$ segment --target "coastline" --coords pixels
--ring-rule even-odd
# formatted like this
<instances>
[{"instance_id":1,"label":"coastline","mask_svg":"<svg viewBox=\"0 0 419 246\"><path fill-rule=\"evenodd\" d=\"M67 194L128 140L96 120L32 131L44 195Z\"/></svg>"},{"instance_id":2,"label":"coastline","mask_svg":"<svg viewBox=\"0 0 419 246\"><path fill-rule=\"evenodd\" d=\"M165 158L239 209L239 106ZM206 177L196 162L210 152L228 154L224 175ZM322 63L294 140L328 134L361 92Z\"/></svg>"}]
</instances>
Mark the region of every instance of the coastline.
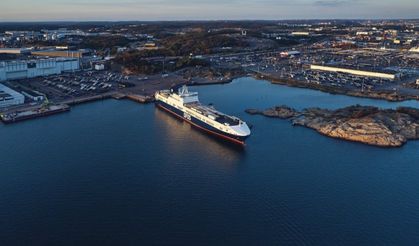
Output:
<instances>
[{"instance_id":1,"label":"coastline","mask_svg":"<svg viewBox=\"0 0 419 246\"><path fill-rule=\"evenodd\" d=\"M295 88L308 89L314 90L335 95L344 95L353 97L374 99L379 100L385 100L391 102L401 102L411 100L419 100L419 96L405 95L398 95L393 92L367 92L354 91L328 86L305 83L300 81L288 79L280 79L273 76L262 75L254 72L250 73L245 72L232 76L225 76L220 79L210 79L207 77L196 77L185 84L192 86L204 86L213 85L228 84L237 79L245 77L251 77L258 80L264 80L272 84L287 86ZM57 105L67 105L72 107L76 105L100 100L113 99L119 100L124 99L131 100L138 103L145 104L154 102L154 91L162 89L169 89L174 84L180 84L185 83L178 79L173 83L165 82L156 87L154 83L151 83L148 89L144 90L145 85L137 85L133 88L113 91L101 94L68 99L59 101L53 103ZM13 113L27 111L41 108L42 105L35 106L32 105L28 106L21 106L16 108L3 111L3 113Z\"/></svg>"},{"instance_id":2,"label":"coastline","mask_svg":"<svg viewBox=\"0 0 419 246\"><path fill-rule=\"evenodd\" d=\"M419 96L412 95L398 94L394 92L390 91L371 91L365 92L353 90L349 90L330 86L314 84L307 83L296 80L288 79L281 79L273 76L267 75L261 75L256 73L252 76L256 79L266 80L273 84L277 84L282 85L299 88L311 89L320 91L331 94L336 94L350 96L354 97L367 98L373 99L384 100L392 102L400 102L410 100L419 100Z\"/></svg>"},{"instance_id":3,"label":"coastline","mask_svg":"<svg viewBox=\"0 0 419 246\"><path fill-rule=\"evenodd\" d=\"M396 109L381 109L377 107L356 105L351 106L334 110L319 108L307 108L301 111L299 111L287 106L283 105L263 110L253 109L247 109L245 112L251 115L262 115L266 117L288 120L295 126L302 126L316 131L322 135L333 138L356 142L379 147L400 147L412 140L419 140L419 109L407 107L400 107Z\"/></svg>"},{"instance_id":4,"label":"coastline","mask_svg":"<svg viewBox=\"0 0 419 246\"><path fill-rule=\"evenodd\" d=\"M205 77L195 77L196 80L191 83L187 84L193 86L209 85L226 84L230 83L236 79L248 76L252 77L258 80L265 80L273 84L281 85L286 86L297 88L308 89L316 90L334 95L344 95L354 97L374 99L381 100L385 100L391 102L401 102L411 100L419 100L419 95L399 94L393 91L364 91L345 89L337 87L303 82L298 80L290 79L284 79L280 78L270 75L263 74L252 71L251 73L244 72L238 75L233 76L223 77L223 80L212 80Z\"/></svg>"}]
</instances>

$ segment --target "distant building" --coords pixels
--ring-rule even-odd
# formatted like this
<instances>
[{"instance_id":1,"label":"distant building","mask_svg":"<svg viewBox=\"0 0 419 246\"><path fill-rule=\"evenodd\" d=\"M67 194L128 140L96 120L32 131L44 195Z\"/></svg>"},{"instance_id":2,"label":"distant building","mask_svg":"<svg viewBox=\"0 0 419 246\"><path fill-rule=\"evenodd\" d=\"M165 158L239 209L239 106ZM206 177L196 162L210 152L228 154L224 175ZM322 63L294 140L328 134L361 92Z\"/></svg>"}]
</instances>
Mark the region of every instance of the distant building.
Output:
<instances>
[{"instance_id":1,"label":"distant building","mask_svg":"<svg viewBox=\"0 0 419 246\"><path fill-rule=\"evenodd\" d=\"M356 35L359 36L365 36L369 35L369 32L363 31L360 31L356 32Z\"/></svg>"},{"instance_id":2,"label":"distant building","mask_svg":"<svg viewBox=\"0 0 419 246\"><path fill-rule=\"evenodd\" d=\"M31 54L35 56L39 56L58 57L67 57L78 58L82 58L85 53L84 51L80 50L76 51L62 50L52 49L54 50L37 50L31 51Z\"/></svg>"},{"instance_id":3,"label":"distant building","mask_svg":"<svg viewBox=\"0 0 419 246\"><path fill-rule=\"evenodd\" d=\"M25 60L17 60L0 62L0 81L19 79L32 78L42 76L47 76L51 75L60 74L63 72L69 72L79 70L80 66L79 59L73 58L49 58L47 59Z\"/></svg>"},{"instance_id":4,"label":"distant building","mask_svg":"<svg viewBox=\"0 0 419 246\"><path fill-rule=\"evenodd\" d=\"M95 64L94 69L98 71L101 71L105 69L105 65L103 64Z\"/></svg>"},{"instance_id":5,"label":"distant building","mask_svg":"<svg viewBox=\"0 0 419 246\"><path fill-rule=\"evenodd\" d=\"M144 47L146 50L156 50L158 49L157 45L153 42L149 42L145 44Z\"/></svg>"},{"instance_id":6,"label":"distant building","mask_svg":"<svg viewBox=\"0 0 419 246\"><path fill-rule=\"evenodd\" d=\"M34 101L43 101L45 99L44 95L39 92L35 91L22 91L21 93L28 98L29 98Z\"/></svg>"},{"instance_id":7,"label":"distant building","mask_svg":"<svg viewBox=\"0 0 419 246\"><path fill-rule=\"evenodd\" d=\"M310 69L313 70L324 71L329 72L344 73L361 76L372 77L394 80L397 78L397 74L386 73L382 72L369 71L353 69L349 68L334 67L330 66L314 65L310 65Z\"/></svg>"},{"instance_id":8,"label":"distant building","mask_svg":"<svg viewBox=\"0 0 419 246\"><path fill-rule=\"evenodd\" d=\"M283 57L296 56L302 54L298 51L294 51L294 50L292 51L285 51L280 53L280 56Z\"/></svg>"},{"instance_id":9,"label":"distant building","mask_svg":"<svg viewBox=\"0 0 419 246\"><path fill-rule=\"evenodd\" d=\"M43 39L48 41L51 40L58 40L64 38L68 36L86 36L86 33L80 30L68 30L65 28L61 28L57 30L45 30L47 29L42 30L42 33Z\"/></svg>"},{"instance_id":10,"label":"distant building","mask_svg":"<svg viewBox=\"0 0 419 246\"><path fill-rule=\"evenodd\" d=\"M118 47L117 49L117 53L121 53L126 51L127 49L127 47Z\"/></svg>"},{"instance_id":11,"label":"distant building","mask_svg":"<svg viewBox=\"0 0 419 246\"><path fill-rule=\"evenodd\" d=\"M79 50L73 51L68 50L68 47L64 46L57 46L57 47L50 49L41 49L35 50L32 48L0 48L0 54L15 54L17 55L22 54L38 56L59 57L66 57L81 58L85 55L89 54L91 52L88 50L83 49Z\"/></svg>"},{"instance_id":12,"label":"distant building","mask_svg":"<svg viewBox=\"0 0 419 246\"><path fill-rule=\"evenodd\" d=\"M409 50L411 52L419 53L419 47L414 47Z\"/></svg>"},{"instance_id":13,"label":"distant building","mask_svg":"<svg viewBox=\"0 0 419 246\"><path fill-rule=\"evenodd\" d=\"M294 36L308 36L311 34L308 32L292 32L291 35Z\"/></svg>"},{"instance_id":14,"label":"distant building","mask_svg":"<svg viewBox=\"0 0 419 246\"><path fill-rule=\"evenodd\" d=\"M2 84L0 84L0 108L8 107L16 105L23 104L24 102L24 95L21 94L7 87Z\"/></svg>"},{"instance_id":15,"label":"distant building","mask_svg":"<svg viewBox=\"0 0 419 246\"><path fill-rule=\"evenodd\" d=\"M31 50L32 49L22 48L0 48L0 54L16 54L14 55L23 54L29 54Z\"/></svg>"}]
</instances>

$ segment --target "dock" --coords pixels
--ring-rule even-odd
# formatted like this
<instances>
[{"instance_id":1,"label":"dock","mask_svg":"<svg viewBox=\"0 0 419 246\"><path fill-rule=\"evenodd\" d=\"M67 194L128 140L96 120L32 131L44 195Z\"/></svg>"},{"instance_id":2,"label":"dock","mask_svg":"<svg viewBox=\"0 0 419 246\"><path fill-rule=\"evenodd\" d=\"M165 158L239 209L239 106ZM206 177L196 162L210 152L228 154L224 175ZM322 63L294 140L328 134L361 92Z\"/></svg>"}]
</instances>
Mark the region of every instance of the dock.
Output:
<instances>
[{"instance_id":1,"label":"dock","mask_svg":"<svg viewBox=\"0 0 419 246\"><path fill-rule=\"evenodd\" d=\"M140 103L149 103L154 101L154 98L151 96L136 94L130 94L118 92L111 92L109 93L102 94L98 95L88 96L78 98L74 98L70 99L60 102L60 103L65 104L72 105L70 106L96 101L103 100L112 98L117 100L126 99Z\"/></svg>"},{"instance_id":2,"label":"dock","mask_svg":"<svg viewBox=\"0 0 419 246\"><path fill-rule=\"evenodd\" d=\"M5 124L9 124L27 120L51 115L63 112L70 111L71 107L75 105L91 102L102 100L111 99L119 100L126 99L139 103L144 104L150 103L154 101L154 96L150 95L144 95L124 92L118 91L114 91L106 93L97 95L92 95L74 98L70 98L65 100L59 101L52 105L48 106L28 106L22 107L6 112L0 113L0 120Z\"/></svg>"},{"instance_id":3,"label":"dock","mask_svg":"<svg viewBox=\"0 0 419 246\"><path fill-rule=\"evenodd\" d=\"M69 106L65 104L61 104L57 105L51 105L46 107L42 107L35 109L28 110L15 112L14 113L2 114L0 116L1 121L5 124L8 124L15 123L31 119L43 117L52 115L64 112L70 111L70 106Z\"/></svg>"},{"instance_id":4,"label":"dock","mask_svg":"<svg viewBox=\"0 0 419 246\"><path fill-rule=\"evenodd\" d=\"M70 105L74 105L81 104L85 103L90 102L112 98L115 93L116 92L110 92L112 93L107 93L98 95L88 96L81 97L68 99L63 101L60 101L60 103Z\"/></svg>"},{"instance_id":5,"label":"dock","mask_svg":"<svg viewBox=\"0 0 419 246\"><path fill-rule=\"evenodd\" d=\"M150 96L147 96L135 94L130 94L126 96L126 98L135 102L142 103L149 103L154 101L154 97Z\"/></svg>"}]
</instances>

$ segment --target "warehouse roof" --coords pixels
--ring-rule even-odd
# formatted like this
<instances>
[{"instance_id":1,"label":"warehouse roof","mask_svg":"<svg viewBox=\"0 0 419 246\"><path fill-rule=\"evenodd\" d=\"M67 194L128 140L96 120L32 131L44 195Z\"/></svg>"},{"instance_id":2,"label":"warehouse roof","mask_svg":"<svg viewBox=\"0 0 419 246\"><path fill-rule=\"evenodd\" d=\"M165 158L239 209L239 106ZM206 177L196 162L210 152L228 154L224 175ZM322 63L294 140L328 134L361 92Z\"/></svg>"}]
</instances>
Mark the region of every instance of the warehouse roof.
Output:
<instances>
[{"instance_id":1,"label":"warehouse roof","mask_svg":"<svg viewBox=\"0 0 419 246\"><path fill-rule=\"evenodd\" d=\"M23 95L9 88L2 84L0 84L0 101L2 101L10 99L10 98L23 97Z\"/></svg>"}]
</instances>

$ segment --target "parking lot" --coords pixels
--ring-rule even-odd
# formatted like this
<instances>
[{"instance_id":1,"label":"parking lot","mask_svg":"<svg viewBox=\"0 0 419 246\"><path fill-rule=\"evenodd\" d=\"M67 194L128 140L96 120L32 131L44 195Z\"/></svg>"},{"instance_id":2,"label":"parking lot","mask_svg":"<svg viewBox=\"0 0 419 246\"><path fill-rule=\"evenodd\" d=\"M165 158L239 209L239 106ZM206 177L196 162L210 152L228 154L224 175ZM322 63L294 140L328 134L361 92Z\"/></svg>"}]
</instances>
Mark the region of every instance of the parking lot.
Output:
<instances>
[{"instance_id":1,"label":"parking lot","mask_svg":"<svg viewBox=\"0 0 419 246\"><path fill-rule=\"evenodd\" d=\"M69 73L53 76L35 78L16 81L15 86L22 89L36 91L46 95L49 100L54 101L61 101L70 98L74 98L105 93L118 88L119 84L125 80L124 76L122 75L110 72L102 72L86 71L88 72Z\"/></svg>"}]
</instances>

